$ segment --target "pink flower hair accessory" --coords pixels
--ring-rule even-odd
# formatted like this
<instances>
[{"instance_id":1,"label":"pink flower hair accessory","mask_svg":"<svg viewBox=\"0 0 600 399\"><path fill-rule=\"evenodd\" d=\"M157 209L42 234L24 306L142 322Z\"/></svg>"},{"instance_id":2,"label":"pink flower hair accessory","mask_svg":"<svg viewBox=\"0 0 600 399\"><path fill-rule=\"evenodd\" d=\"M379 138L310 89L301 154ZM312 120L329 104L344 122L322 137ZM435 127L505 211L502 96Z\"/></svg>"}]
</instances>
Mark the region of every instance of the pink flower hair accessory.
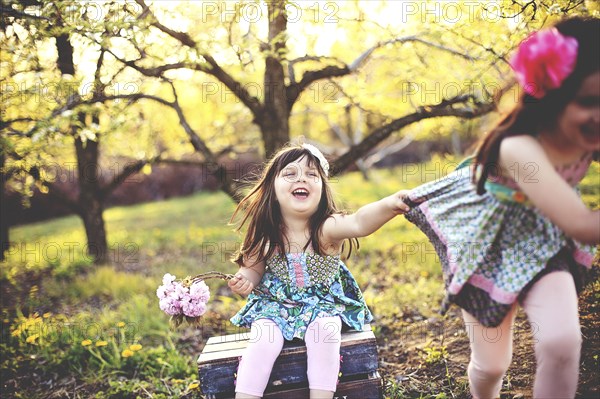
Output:
<instances>
[{"instance_id":1,"label":"pink flower hair accessory","mask_svg":"<svg viewBox=\"0 0 600 399\"><path fill-rule=\"evenodd\" d=\"M516 75L517 80L528 94L538 99L543 98L549 90L556 89L560 87L565 79L570 75L575 67L578 49L578 43L575 38L562 35L556 28L552 28L539 31L531 35L520 44L515 54L512 58L510 64Z\"/></svg>"}]
</instances>

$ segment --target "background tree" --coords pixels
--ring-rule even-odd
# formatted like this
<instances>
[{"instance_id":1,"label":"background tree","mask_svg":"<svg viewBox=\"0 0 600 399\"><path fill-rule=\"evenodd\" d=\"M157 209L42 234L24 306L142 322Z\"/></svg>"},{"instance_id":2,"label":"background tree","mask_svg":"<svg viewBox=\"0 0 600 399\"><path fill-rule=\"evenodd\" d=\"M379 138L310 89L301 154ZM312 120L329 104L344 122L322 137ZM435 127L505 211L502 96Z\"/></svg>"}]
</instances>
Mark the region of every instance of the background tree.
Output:
<instances>
[{"instance_id":1,"label":"background tree","mask_svg":"<svg viewBox=\"0 0 600 399\"><path fill-rule=\"evenodd\" d=\"M215 152L184 114L175 89L178 73L183 70L203 73L205 77L194 81L188 77L188 83L198 83L197 95L205 101L207 97L219 95L224 106L241 103L260 132L260 139L266 157L290 139L290 122L294 105L305 95L314 97L313 87L320 81L326 81L323 92L317 94L318 102L338 102L340 97L348 97L332 79L354 74L380 49L393 50L394 46L414 44L449 56L472 60L473 58L449 46L438 44L418 35L398 36L398 32L384 32L390 39L377 41L356 55L353 62L347 64L337 57L304 55L294 59L290 58L288 23L293 8L295 12L295 22L302 22L298 15L318 14L319 10L301 9L298 4L281 1L267 3L263 15L259 4L252 2L237 3L228 11L228 2L186 3L184 12L193 14L203 23L191 26L187 31L175 29L162 22L163 19L178 20L172 17L181 13L177 8L166 10L159 8L160 16L142 0L136 0L141 8L136 17L140 23L126 33L119 32L119 36L128 39L129 53L136 54L129 58L117 54L109 48L103 48L124 65L137 71L143 76L171 84L175 100L168 104L176 110L180 122L195 150L200 153L208 165L214 165L223 189L234 198L237 192L235 180L216 161ZM421 120L443 116L457 116L470 119L489 112L495 107L491 101L485 101L479 93L457 93L451 98L438 97L435 103L414 106L413 112L402 117L384 116L380 120L374 134L366 134L369 138L358 143L334 163L334 170L339 171L345 169L387 139L393 132ZM237 133L232 146L239 151L235 144L253 134L250 128ZM259 15L255 24L243 10L251 4ZM259 23L268 26L262 39ZM350 19L350 25L362 25L363 21ZM166 54L158 50L162 47L174 49ZM364 29L363 34L374 34L373 30ZM263 68L257 65L260 58L265 63ZM325 19L339 10L335 7ZM351 32L352 26L341 29ZM230 14L230 21L222 16ZM223 37L220 43L215 37ZM336 23L341 20L334 16ZM379 27L377 33L384 31Z\"/></svg>"},{"instance_id":2,"label":"background tree","mask_svg":"<svg viewBox=\"0 0 600 399\"><path fill-rule=\"evenodd\" d=\"M61 197L83 218L90 249L95 249L97 262L106 260L106 234L101 214L107 197L119 184L149 163L168 158L182 158L194 151L211 174L217 175L222 189L236 200L236 176L226 170L218 155L228 151L233 157L260 142L264 158L298 134L334 147L342 145L332 126L363 132L362 138L345 144L346 148L333 162L334 171L340 172L381 148L390 148L407 136L417 139L453 136L458 144L462 130L478 131L482 122L464 122L495 110L496 100L506 90L500 83L509 81L506 55L528 32L561 15L591 12L589 2L573 0L487 3L459 2L334 2L310 4L280 0L272 2L197 2L145 4L144 0L96 3L30 0L3 6L4 62L26 66L27 74L17 68L3 75L3 109L2 133L5 137L4 171L26 193L34 182L50 195ZM70 158L77 164L78 199L64 197L44 171L44 165L58 159L64 162ZM124 154L133 161L104 183L96 174L102 163ZM50 84L56 88L52 101L35 101ZM123 134L134 125L137 133L144 132L141 144L135 134ZM39 80L38 92L26 83ZM64 144L70 141L74 147L65 153ZM121 90L128 83L134 92ZM175 112L164 113L164 106Z\"/></svg>"},{"instance_id":3,"label":"background tree","mask_svg":"<svg viewBox=\"0 0 600 399\"><path fill-rule=\"evenodd\" d=\"M107 101L121 97L108 92L119 82L121 70L106 69L104 53L96 51L87 43L83 42L73 25L82 23L82 30L100 37L119 26L113 21L110 3L104 10L106 19L96 20L87 18L83 5L71 2L29 2L12 5L13 17L3 20L8 53L5 61L15 69L3 77L5 88L11 88L3 100L7 118L2 121L2 131L6 135L3 155L8 159L2 171L20 181L13 185L23 193L29 193L32 179L41 191L57 198L82 218L87 238L87 251L96 263L106 263L109 259L103 212L106 199L115 188L153 159L144 159L125 165L106 182L102 177L100 143L105 134L109 134L111 127L100 120L109 118L108 114L123 112L123 107L117 108L103 105ZM58 175L76 179L79 191L75 199L63 193L53 181ZM63 153L68 142L73 146L70 154L76 167L76 173L68 174L68 157ZM95 67L89 71L78 71L91 57L96 58ZM49 51L51 45L55 47L54 55L43 59L41 55ZM30 16L31 8L39 10L42 17ZM48 174L48 164L54 164L54 177ZM81 59L78 66L75 61L76 49ZM59 161L52 155L57 155L55 151L63 152ZM8 248L8 238L3 239L3 249Z\"/></svg>"}]
</instances>

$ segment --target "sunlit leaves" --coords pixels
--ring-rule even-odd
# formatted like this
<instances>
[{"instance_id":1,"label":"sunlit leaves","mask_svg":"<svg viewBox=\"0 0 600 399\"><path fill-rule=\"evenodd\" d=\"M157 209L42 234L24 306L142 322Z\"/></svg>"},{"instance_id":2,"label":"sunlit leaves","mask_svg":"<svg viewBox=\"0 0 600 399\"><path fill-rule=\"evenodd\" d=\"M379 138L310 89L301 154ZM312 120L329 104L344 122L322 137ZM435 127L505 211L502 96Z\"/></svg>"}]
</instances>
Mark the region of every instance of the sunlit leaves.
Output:
<instances>
[{"instance_id":1,"label":"sunlit leaves","mask_svg":"<svg viewBox=\"0 0 600 399\"><path fill-rule=\"evenodd\" d=\"M264 87L265 57L276 56L283 64L286 84L298 83L306 73L328 66L348 66L367 50L380 44L354 74L332 80L319 80L305 89L292 109L290 124L291 137L302 135L334 146L340 146L333 125L354 135L364 135L392 119L418 111L423 106L434 105L459 94L469 94L479 101L489 101L512 76L506 60L511 51L528 33L565 15L598 13L595 1L556 0L547 2L487 1L374 1L314 2L286 1L287 30L268 40L268 4L257 0L233 1L147 2L157 19L151 18L137 2L99 2L45 1L38 7L12 6L46 18L10 25L2 37L1 70L3 119L25 118L34 119L13 124L12 128L25 133L36 127L29 138L9 136L13 146L30 155L40 151L62 157L73 126L84 141L102 137L102 162L112 157L138 158L160 154L176 158L192 154L192 148L175 111L146 99L132 105L123 100L52 116L53 110L64 105L73 94L89 100L99 90L108 95L148 93L173 101L171 87L157 79L146 78L114 57L148 68L181 62L190 67L164 72L164 76L174 82L182 108L191 126L216 152L229 146L241 150L257 144L261 137L252 115L237 96L235 90L203 72L211 68L205 57L209 55L252 96L262 102L269 91L285 88ZM471 123L448 118L411 125L398 135L432 139L457 132L470 133L478 128ZM75 51L76 77L60 77L56 67L56 51L52 36L68 32ZM158 23L192 38L196 45L190 48L156 27ZM99 116L95 126L88 118L80 122L77 114L81 111ZM100 71L95 71L102 49L105 60Z\"/></svg>"}]
</instances>

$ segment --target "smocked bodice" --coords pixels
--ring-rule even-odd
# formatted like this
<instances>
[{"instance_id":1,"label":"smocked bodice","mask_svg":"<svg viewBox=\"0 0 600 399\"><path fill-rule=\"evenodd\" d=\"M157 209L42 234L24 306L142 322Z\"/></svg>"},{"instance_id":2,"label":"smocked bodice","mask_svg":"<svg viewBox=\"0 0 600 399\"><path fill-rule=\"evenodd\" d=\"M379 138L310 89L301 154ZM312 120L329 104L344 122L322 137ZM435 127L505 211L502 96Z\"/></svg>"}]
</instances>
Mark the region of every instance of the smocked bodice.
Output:
<instances>
[{"instance_id":1,"label":"smocked bodice","mask_svg":"<svg viewBox=\"0 0 600 399\"><path fill-rule=\"evenodd\" d=\"M301 253L286 253L285 257L281 254L277 254L267 261L267 269L285 283L291 285L301 288L309 287L318 284L326 283L332 280L338 273L341 261L339 255L333 256L322 256L312 252L305 252Z\"/></svg>"}]
</instances>

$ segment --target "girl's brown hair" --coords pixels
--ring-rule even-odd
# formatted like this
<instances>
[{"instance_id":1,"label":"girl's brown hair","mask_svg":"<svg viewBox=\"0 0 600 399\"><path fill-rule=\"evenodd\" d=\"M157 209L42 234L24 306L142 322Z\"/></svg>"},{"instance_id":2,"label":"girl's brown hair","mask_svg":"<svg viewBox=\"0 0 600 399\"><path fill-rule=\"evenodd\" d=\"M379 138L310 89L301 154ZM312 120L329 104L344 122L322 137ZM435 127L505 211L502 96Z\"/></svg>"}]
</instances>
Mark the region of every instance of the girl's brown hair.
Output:
<instances>
[{"instance_id":1,"label":"girl's brown hair","mask_svg":"<svg viewBox=\"0 0 600 399\"><path fill-rule=\"evenodd\" d=\"M309 219L310 239L303 250L306 250L310 244L318 255L323 255L326 251L319 239L323 224L327 218L334 214L341 212L336 205L324 171L318 159L307 149L299 145L289 145L280 150L266 165L260 177L248 194L241 200L230 219L230 223L235 223L236 216L242 214L235 231L240 231L247 222L247 231L240 249L234 256L233 261L243 267L245 260L252 258L256 263L270 258L277 252L282 253L286 252L283 221L279 204L276 200L274 185L275 179L282 170L291 163L305 157L310 167L316 165L323 184L322 194L316 211ZM348 256L354 247L358 247L358 239L348 239Z\"/></svg>"},{"instance_id":2,"label":"girl's brown hair","mask_svg":"<svg viewBox=\"0 0 600 399\"><path fill-rule=\"evenodd\" d=\"M499 151L502 140L508 137L522 135L536 136L541 129L549 128L556 124L557 118L569 102L573 100L582 83L586 78L600 69L600 19L573 17L562 21L555 25L559 32L565 36L574 37L578 43L578 52L575 68L558 89L549 91L543 98L538 99L523 92L516 107L500 121L498 125L483 139L476 152L475 163L481 172L478 178L476 173L473 180L477 185L477 193L482 195L485 191L485 182L489 176L498 166Z\"/></svg>"}]
</instances>

